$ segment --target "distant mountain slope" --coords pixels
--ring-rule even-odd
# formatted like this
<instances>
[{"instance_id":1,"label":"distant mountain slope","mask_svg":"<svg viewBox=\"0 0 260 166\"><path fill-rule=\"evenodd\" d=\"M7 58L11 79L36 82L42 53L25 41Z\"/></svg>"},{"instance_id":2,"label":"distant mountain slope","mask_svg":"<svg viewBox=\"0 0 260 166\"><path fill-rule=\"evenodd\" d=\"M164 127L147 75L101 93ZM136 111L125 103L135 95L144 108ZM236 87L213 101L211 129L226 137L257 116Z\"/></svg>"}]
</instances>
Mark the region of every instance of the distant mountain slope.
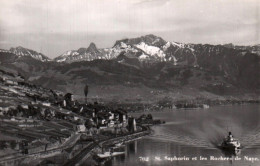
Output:
<instances>
[{"instance_id":1,"label":"distant mountain slope","mask_svg":"<svg viewBox=\"0 0 260 166\"><path fill-rule=\"evenodd\" d=\"M259 55L260 55L260 44L256 45L248 46L241 46L235 45L231 43L223 45L223 46L230 48L242 50L246 50L252 52L250 53L255 53Z\"/></svg>"},{"instance_id":2,"label":"distant mountain slope","mask_svg":"<svg viewBox=\"0 0 260 166\"><path fill-rule=\"evenodd\" d=\"M6 50L0 49L0 62L3 63L10 63L15 62L15 60L19 57L8 50Z\"/></svg>"},{"instance_id":3,"label":"distant mountain slope","mask_svg":"<svg viewBox=\"0 0 260 166\"><path fill-rule=\"evenodd\" d=\"M20 47L10 48L10 52L11 52L19 57L28 56L32 57L33 58L44 62L45 61L49 61L50 59L46 56L41 53L36 52L36 51L21 47L22 46L18 46Z\"/></svg>"}]
</instances>

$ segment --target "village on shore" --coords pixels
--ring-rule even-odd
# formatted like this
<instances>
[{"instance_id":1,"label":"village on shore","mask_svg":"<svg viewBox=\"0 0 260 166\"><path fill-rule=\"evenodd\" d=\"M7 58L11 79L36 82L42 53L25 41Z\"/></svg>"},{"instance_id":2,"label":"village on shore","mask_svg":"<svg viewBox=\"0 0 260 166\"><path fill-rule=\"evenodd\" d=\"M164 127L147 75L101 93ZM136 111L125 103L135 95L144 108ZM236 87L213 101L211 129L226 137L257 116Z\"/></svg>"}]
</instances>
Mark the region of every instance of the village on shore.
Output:
<instances>
[{"instance_id":1,"label":"village on shore","mask_svg":"<svg viewBox=\"0 0 260 166\"><path fill-rule=\"evenodd\" d=\"M0 154L1 162L7 164L23 163L26 158L44 158L62 153L67 153L69 160L81 151L77 144L84 142L85 146L80 148L88 147L86 145L91 142L97 142L101 140L107 140L121 136L123 136L142 131L143 129L141 125L145 123L147 125L155 123L159 124L161 121L154 121L151 115L143 115L137 119L128 115L127 111L123 109L106 106L97 102L91 103L80 103L74 99L73 94L69 93L64 94L58 91L44 88L27 82L20 74L9 72L1 69L0 72L0 124Z\"/></svg>"}]
</instances>

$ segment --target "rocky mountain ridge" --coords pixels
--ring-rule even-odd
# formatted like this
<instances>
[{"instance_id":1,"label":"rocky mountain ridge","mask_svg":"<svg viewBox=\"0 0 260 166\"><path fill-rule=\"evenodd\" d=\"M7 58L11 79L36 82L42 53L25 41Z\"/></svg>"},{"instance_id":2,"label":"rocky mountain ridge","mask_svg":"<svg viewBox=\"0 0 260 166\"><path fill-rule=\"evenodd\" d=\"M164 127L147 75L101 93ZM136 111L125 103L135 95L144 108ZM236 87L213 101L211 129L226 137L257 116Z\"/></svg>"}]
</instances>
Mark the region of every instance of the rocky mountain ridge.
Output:
<instances>
[{"instance_id":1,"label":"rocky mountain ridge","mask_svg":"<svg viewBox=\"0 0 260 166\"><path fill-rule=\"evenodd\" d=\"M44 62L46 61L50 61L51 59L41 53L39 53L33 50L19 46L17 47L13 47L9 49L11 50L0 50L0 52L7 52L12 53L18 56L19 57L29 56L33 58Z\"/></svg>"},{"instance_id":2,"label":"rocky mountain ridge","mask_svg":"<svg viewBox=\"0 0 260 166\"><path fill-rule=\"evenodd\" d=\"M181 49L181 53L183 49L192 53L192 50L189 45L173 42L168 42L161 38L151 34L149 35L143 36L135 38L119 40L115 42L114 46L111 48L97 49L95 45L92 42L88 48L93 47L94 51L83 52L79 50L75 51L75 50L68 51L53 60L60 62L69 62L67 63L78 61L91 61L97 59L104 59L109 60L118 58L119 55L124 55L129 58L134 58L142 62L157 62L168 61L172 62L177 63L177 59L175 57L175 51Z\"/></svg>"}]
</instances>

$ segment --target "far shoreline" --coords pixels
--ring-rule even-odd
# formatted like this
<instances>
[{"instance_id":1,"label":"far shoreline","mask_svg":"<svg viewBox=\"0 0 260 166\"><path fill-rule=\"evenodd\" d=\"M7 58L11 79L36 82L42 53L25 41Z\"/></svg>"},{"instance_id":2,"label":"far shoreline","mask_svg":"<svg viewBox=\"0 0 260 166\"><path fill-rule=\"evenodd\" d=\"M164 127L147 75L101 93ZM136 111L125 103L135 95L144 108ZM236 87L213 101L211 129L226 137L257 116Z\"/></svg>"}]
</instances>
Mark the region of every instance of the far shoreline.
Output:
<instances>
[{"instance_id":1,"label":"far shoreline","mask_svg":"<svg viewBox=\"0 0 260 166\"><path fill-rule=\"evenodd\" d=\"M150 113L167 112L179 111L188 110L206 110L209 108L202 108L196 107L198 108L163 108L158 110L152 109L154 110L144 111L136 111L128 112L129 115L141 114L142 112L143 114ZM260 101L259 101L252 103L248 102L242 103L230 104L232 103L226 104L222 104L212 105L208 107L210 108L214 107L235 106L252 105L260 105Z\"/></svg>"}]
</instances>

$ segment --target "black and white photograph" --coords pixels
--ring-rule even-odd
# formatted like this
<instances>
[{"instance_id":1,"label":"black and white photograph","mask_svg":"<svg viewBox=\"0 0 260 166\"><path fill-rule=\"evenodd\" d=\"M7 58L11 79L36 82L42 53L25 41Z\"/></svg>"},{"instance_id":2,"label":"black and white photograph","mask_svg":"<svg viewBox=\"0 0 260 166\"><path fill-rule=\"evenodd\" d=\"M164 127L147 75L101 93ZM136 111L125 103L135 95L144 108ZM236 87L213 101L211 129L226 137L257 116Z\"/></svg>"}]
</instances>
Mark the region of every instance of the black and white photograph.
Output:
<instances>
[{"instance_id":1,"label":"black and white photograph","mask_svg":"<svg viewBox=\"0 0 260 166\"><path fill-rule=\"evenodd\" d=\"M0 0L0 166L260 166L260 0L255 0Z\"/></svg>"}]
</instances>

